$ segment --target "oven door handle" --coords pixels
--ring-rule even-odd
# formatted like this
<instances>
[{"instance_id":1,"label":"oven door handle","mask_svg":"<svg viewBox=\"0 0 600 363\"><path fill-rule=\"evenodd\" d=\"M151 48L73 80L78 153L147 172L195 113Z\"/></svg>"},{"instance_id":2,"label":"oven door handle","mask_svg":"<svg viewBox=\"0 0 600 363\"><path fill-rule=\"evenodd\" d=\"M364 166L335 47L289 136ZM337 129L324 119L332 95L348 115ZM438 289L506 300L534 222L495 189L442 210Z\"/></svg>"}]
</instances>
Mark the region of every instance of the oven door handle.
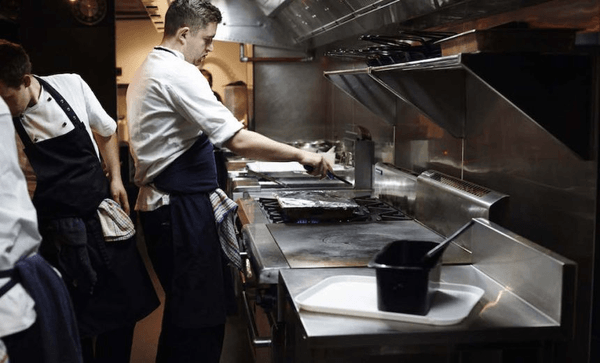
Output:
<instances>
[{"instance_id":1,"label":"oven door handle","mask_svg":"<svg viewBox=\"0 0 600 363\"><path fill-rule=\"evenodd\" d=\"M268 338L260 337L258 331L255 321L255 317L250 306L249 299L246 293L246 291L242 291L242 297L248 319L249 326L248 328L252 345L257 348L270 347L272 344L272 340L269 336Z\"/></svg>"}]
</instances>

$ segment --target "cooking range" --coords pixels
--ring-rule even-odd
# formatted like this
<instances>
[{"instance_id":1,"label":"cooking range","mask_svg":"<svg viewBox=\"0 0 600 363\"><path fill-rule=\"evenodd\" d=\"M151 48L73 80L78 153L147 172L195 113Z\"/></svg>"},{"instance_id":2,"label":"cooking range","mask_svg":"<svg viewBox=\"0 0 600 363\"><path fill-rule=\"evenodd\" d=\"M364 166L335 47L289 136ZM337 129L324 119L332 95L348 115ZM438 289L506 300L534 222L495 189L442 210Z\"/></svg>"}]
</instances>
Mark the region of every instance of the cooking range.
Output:
<instances>
[{"instance_id":1,"label":"cooking range","mask_svg":"<svg viewBox=\"0 0 600 363\"><path fill-rule=\"evenodd\" d=\"M243 303L256 362L329 362L333 356L347 362L379 361L385 355L405 357L413 348L422 353L443 340L452 351L431 352L443 361L449 357L469 357L473 342L509 342L521 333L520 339L528 344L524 349L534 352L546 362L553 345L539 346L539 340L554 339L569 330L572 293L552 287L558 282L572 281L575 275L572 263L553 255L496 224L507 209L508 196L434 171L428 171L415 175L382 163L373 165L373 188L368 190L341 188L272 188L243 193L238 200L238 234L244 258L244 270L239 275L237 291ZM471 219L476 222L444 252L441 277L445 282L480 286L486 293L467 323L445 328L370 319L339 317L302 311L295 304L295 296L328 276L365 275L375 274L366 265L383 247L394 240L407 239L439 242ZM294 195L327 197L344 205L354 205L352 213L342 218L319 209L314 210L319 218L304 218L312 213L301 213L291 216L287 198ZM492 348L489 353L491 357L498 353ZM532 271L531 263L539 267Z\"/></svg>"},{"instance_id":2,"label":"cooking range","mask_svg":"<svg viewBox=\"0 0 600 363\"><path fill-rule=\"evenodd\" d=\"M373 256L388 243L401 237L417 240L442 241L443 237L427 228L394 206L370 195L370 191L341 189L324 191L335 196L347 198L358 205L350 217L339 219L331 218L327 215L298 219L291 217L282 208L277 197L287 191L274 191L269 195L253 196L247 192L237 202L239 206L238 215L241 242L245 259L245 269L241 276L241 294L245 307L249 325L250 338L254 346L257 361L270 361L275 344L278 329L277 316L277 286L280 270L287 269L365 267Z\"/></svg>"},{"instance_id":3,"label":"cooking range","mask_svg":"<svg viewBox=\"0 0 600 363\"><path fill-rule=\"evenodd\" d=\"M249 260L250 274L256 276L259 284L277 284L277 272L283 268L355 267L364 267L376 252L392 241L401 238L441 241L442 237L391 205L371 196L359 195L351 197L359 206L349 218L336 220L315 218L294 220L285 214L275 197L271 198L263 197L255 198L248 196L237 201L240 206L238 213L241 224L242 243ZM329 193L345 195L352 194L354 191L333 191Z\"/></svg>"}]
</instances>

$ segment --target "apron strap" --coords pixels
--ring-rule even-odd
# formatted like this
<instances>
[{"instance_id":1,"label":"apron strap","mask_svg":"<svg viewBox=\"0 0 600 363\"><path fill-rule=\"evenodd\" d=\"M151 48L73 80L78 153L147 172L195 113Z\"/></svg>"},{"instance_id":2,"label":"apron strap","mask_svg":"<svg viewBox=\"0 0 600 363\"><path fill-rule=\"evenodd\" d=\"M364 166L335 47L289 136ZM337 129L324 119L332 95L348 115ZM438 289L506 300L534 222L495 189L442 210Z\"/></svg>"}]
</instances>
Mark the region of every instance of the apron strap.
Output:
<instances>
[{"instance_id":1,"label":"apron strap","mask_svg":"<svg viewBox=\"0 0 600 363\"><path fill-rule=\"evenodd\" d=\"M80 120L72 108L60 93L47 82L38 76L34 76L38 81L44 89L46 89L51 96L57 101L57 103L75 127L79 127L85 129L85 125ZM13 117L13 121L16 130L19 136L26 147L34 145L29 136L26 132L22 123L19 116Z\"/></svg>"},{"instance_id":2,"label":"apron strap","mask_svg":"<svg viewBox=\"0 0 600 363\"><path fill-rule=\"evenodd\" d=\"M54 98L73 124L81 128L85 128L85 126L80 120L72 108L60 93L55 89L47 82L40 77L34 76L40 83Z\"/></svg>"},{"instance_id":3,"label":"apron strap","mask_svg":"<svg viewBox=\"0 0 600 363\"><path fill-rule=\"evenodd\" d=\"M0 297L1 297L5 294L13 287L18 283L18 281L16 277L17 276L14 272L14 269L10 269L6 270L0 271L0 278L11 278L11 280L0 288Z\"/></svg>"}]
</instances>

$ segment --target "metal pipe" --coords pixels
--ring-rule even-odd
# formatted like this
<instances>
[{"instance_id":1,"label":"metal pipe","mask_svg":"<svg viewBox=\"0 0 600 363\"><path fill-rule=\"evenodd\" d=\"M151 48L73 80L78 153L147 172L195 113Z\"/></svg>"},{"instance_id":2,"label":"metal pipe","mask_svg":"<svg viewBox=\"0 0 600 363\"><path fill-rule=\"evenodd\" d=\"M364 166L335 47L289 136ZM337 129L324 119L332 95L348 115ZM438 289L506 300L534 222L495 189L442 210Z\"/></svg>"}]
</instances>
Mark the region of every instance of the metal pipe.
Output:
<instances>
[{"instance_id":1,"label":"metal pipe","mask_svg":"<svg viewBox=\"0 0 600 363\"><path fill-rule=\"evenodd\" d=\"M315 58L311 56L309 57L246 57L245 54L244 43L240 43L240 62L307 62L311 61Z\"/></svg>"}]
</instances>

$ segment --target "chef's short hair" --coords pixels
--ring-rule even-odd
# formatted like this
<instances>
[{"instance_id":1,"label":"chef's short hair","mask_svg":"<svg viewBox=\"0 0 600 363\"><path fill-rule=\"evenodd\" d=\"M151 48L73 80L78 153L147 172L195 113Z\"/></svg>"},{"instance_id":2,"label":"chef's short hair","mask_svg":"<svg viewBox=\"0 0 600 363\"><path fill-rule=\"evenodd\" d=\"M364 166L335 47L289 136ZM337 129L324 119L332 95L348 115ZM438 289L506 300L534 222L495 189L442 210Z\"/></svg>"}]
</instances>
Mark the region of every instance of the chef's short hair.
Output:
<instances>
[{"instance_id":1,"label":"chef's short hair","mask_svg":"<svg viewBox=\"0 0 600 363\"><path fill-rule=\"evenodd\" d=\"M215 23L219 24L222 20L222 16L220 10L209 2L201 0L174 0L170 5L165 16L165 27L164 32L165 36L174 36L179 28L187 26L194 32L204 28L211 23Z\"/></svg>"},{"instance_id":2,"label":"chef's short hair","mask_svg":"<svg viewBox=\"0 0 600 363\"><path fill-rule=\"evenodd\" d=\"M25 50L21 45L2 39L0 39L0 79L7 87L18 88L22 85L25 75L31 74L32 66L28 55Z\"/></svg>"}]
</instances>

